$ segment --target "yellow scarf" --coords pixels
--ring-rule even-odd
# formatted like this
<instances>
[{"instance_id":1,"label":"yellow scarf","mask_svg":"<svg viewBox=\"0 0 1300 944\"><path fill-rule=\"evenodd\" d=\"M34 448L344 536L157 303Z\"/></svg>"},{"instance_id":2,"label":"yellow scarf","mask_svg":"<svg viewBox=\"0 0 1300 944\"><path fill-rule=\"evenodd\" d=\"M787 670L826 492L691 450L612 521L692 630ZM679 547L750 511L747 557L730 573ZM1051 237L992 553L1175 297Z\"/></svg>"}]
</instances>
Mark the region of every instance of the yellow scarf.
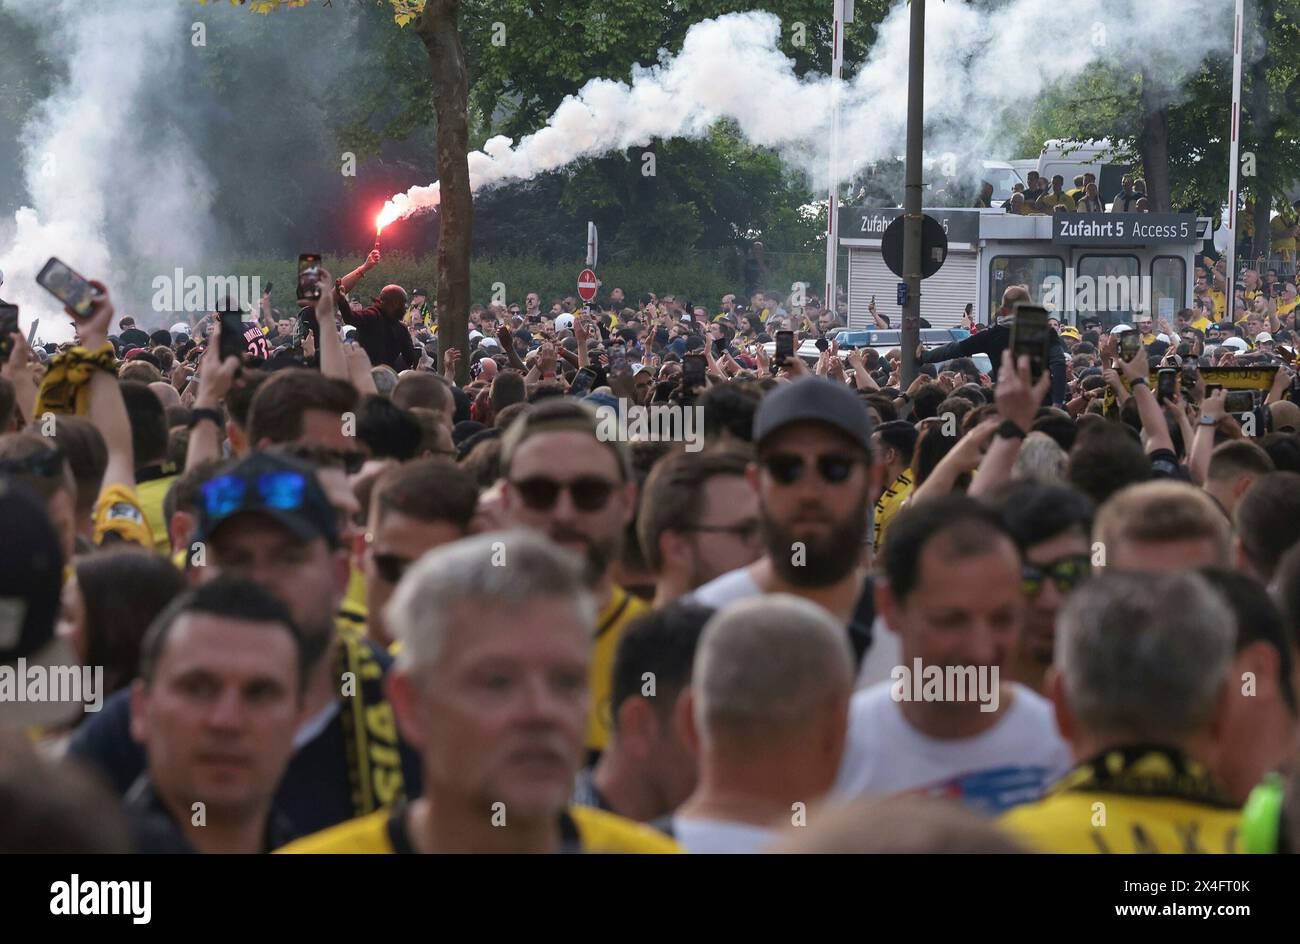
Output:
<instances>
[{"instance_id":1,"label":"yellow scarf","mask_svg":"<svg viewBox=\"0 0 1300 944\"><path fill-rule=\"evenodd\" d=\"M76 347L52 357L40 387L34 412L38 417L46 412L69 414L85 414L89 404L89 382L95 370L105 370L115 374L118 364L111 342L106 342L99 348L92 352L82 347Z\"/></svg>"}]
</instances>

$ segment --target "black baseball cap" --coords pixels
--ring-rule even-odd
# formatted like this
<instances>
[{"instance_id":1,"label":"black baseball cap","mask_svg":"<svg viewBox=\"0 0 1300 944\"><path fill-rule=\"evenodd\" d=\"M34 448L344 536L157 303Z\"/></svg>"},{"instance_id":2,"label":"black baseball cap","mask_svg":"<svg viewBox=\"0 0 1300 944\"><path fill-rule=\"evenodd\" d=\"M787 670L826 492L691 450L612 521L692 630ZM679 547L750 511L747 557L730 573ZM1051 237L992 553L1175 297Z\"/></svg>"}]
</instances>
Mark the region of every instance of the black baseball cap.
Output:
<instances>
[{"instance_id":1,"label":"black baseball cap","mask_svg":"<svg viewBox=\"0 0 1300 944\"><path fill-rule=\"evenodd\" d=\"M80 667L80 660L69 643L55 634L63 577L63 561L59 537L40 496L27 485L0 476L0 664L18 674L19 684L23 684L21 665L29 672L36 667L51 668L58 666ZM18 726L53 725L67 721L84 708L81 701L30 701L0 697L0 724Z\"/></svg>"},{"instance_id":2,"label":"black baseball cap","mask_svg":"<svg viewBox=\"0 0 1300 944\"><path fill-rule=\"evenodd\" d=\"M843 384L815 376L810 376L782 385L761 400L754 418L753 439L756 448L777 431L793 423L819 422L834 427L867 452L871 451L872 424L863 402Z\"/></svg>"},{"instance_id":3,"label":"black baseball cap","mask_svg":"<svg viewBox=\"0 0 1300 944\"><path fill-rule=\"evenodd\" d=\"M258 452L251 455L230 469L208 481L201 487L198 502L199 510L195 541L207 541L222 524L240 514L261 514L279 523L306 543L322 537L332 548L338 541L338 518L318 479L312 466L289 457Z\"/></svg>"}]
</instances>

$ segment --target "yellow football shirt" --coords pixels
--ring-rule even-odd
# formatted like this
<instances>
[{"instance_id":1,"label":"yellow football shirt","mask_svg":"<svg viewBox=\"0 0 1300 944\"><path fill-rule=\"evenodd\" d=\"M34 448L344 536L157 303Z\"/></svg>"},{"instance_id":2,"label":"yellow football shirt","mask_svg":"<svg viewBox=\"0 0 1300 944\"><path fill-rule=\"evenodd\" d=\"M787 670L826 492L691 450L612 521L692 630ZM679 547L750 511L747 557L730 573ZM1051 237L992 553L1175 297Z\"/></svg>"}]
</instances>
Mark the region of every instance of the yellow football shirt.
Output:
<instances>
[{"instance_id":1,"label":"yellow football shirt","mask_svg":"<svg viewBox=\"0 0 1300 944\"><path fill-rule=\"evenodd\" d=\"M881 495L875 504L874 517L874 552L877 558L883 553L889 524L901 509L904 503L912 492L914 479L910 467L903 470L899 475Z\"/></svg>"},{"instance_id":2,"label":"yellow football shirt","mask_svg":"<svg viewBox=\"0 0 1300 944\"><path fill-rule=\"evenodd\" d=\"M646 854L679 853L683 851L674 841L648 826L591 807L573 806L561 814L560 830L563 851L589 853L637 853ZM401 804L390 810L381 810L310 835L282 847L278 852L286 854L382 854L409 853L414 851L408 832L406 804Z\"/></svg>"},{"instance_id":3,"label":"yellow football shirt","mask_svg":"<svg viewBox=\"0 0 1300 944\"><path fill-rule=\"evenodd\" d=\"M1077 767L1056 783L1042 800L1013 808L999 819L1002 828L1034 850L1058 853L1233 853L1239 851L1240 811L1220 795L1203 765L1163 748L1132 747L1111 749Z\"/></svg>"},{"instance_id":4,"label":"yellow football shirt","mask_svg":"<svg viewBox=\"0 0 1300 944\"><path fill-rule=\"evenodd\" d=\"M633 620L650 610L649 605L642 600L629 594L622 587L614 586L610 601L599 615L594 639L589 678L590 704L587 729L587 748L592 751L603 751L607 745L612 725L610 701L612 694L612 670L615 652L626 626Z\"/></svg>"},{"instance_id":5,"label":"yellow football shirt","mask_svg":"<svg viewBox=\"0 0 1300 944\"><path fill-rule=\"evenodd\" d=\"M153 538L153 546L156 551L163 554L170 554L170 541L168 531L168 523L163 512L163 504L166 493L177 476L173 474L156 478L137 484L136 494Z\"/></svg>"}]
</instances>

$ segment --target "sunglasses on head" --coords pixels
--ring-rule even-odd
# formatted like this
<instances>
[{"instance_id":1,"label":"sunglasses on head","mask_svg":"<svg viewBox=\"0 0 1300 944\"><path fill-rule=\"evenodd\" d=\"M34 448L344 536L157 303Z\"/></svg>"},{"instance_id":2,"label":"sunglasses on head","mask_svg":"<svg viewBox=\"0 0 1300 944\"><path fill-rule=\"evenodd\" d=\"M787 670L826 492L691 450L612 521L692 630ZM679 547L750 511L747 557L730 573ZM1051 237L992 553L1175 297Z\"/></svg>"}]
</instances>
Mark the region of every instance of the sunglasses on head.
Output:
<instances>
[{"instance_id":1,"label":"sunglasses on head","mask_svg":"<svg viewBox=\"0 0 1300 944\"><path fill-rule=\"evenodd\" d=\"M586 512L595 512L605 507L616 486L608 480L593 476L580 477L569 482L561 482L542 476L537 476L525 479L512 480L512 484L528 507L538 511L547 511L554 507L562 491L567 489L576 508Z\"/></svg>"},{"instance_id":2,"label":"sunglasses on head","mask_svg":"<svg viewBox=\"0 0 1300 944\"><path fill-rule=\"evenodd\" d=\"M1091 575L1091 561L1087 554L1064 557L1045 565L1039 566L1024 564L1022 572L1022 586L1027 596L1035 596L1041 591L1044 581L1050 577L1062 593L1069 593Z\"/></svg>"},{"instance_id":3,"label":"sunglasses on head","mask_svg":"<svg viewBox=\"0 0 1300 944\"><path fill-rule=\"evenodd\" d=\"M773 478L782 485L790 485L800 480L804 475L808 464L802 456L791 454L777 453L762 459L762 464ZM822 480L829 484L842 484L852 475L854 467L859 460L849 453L827 453L818 456L813 464Z\"/></svg>"},{"instance_id":4,"label":"sunglasses on head","mask_svg":"<svg viewBox=\"0 0 1300 944\"><path fill-rule=\"evenodd\" d=\"M264 507L281 510L298 510L305 503L307 480L300 472L286 470L260 474L253 480L231 475L217 477L202 486L201 495L207 515L212 518L223 518L249 507Z\"/></svg>"}]
</instances>

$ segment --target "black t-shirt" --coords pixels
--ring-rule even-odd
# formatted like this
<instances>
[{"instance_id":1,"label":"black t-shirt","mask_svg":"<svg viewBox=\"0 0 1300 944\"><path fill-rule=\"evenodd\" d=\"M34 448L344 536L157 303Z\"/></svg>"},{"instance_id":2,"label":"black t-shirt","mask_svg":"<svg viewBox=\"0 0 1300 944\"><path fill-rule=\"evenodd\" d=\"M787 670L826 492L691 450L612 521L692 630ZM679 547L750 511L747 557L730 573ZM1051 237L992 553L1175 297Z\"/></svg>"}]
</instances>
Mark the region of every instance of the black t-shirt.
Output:
<instances>
[{"instance_id":1,"label":"black t-shirt","mask_svg":"<svg viewBox=\"0 0 1300 944\"><path fill-rule=\"evenodd\" d=\"M373 366L386 365L398 371L417 367L419 363L409 331L400 318L392 318L385 315L376 307L372 306L358 313L348 312L344 314L344 322L357 328L355 339L367 353Z\"/></svg>"},{"instance_id":2,"label":"black t-shirt","mask_svg":"<svg viewBox=\"0 0 1300 944\"><path fill-rule=\"evenodd\" d=\"M875 618L874 593L874 576L868 575L864 580L863 588L852 616L846 628L855 659L855 665L859 668L873 641L873 626Z\"/></svg>"},{"instance_id":3,"label":"black t-shirt","mask_svg":"<svg viewBox=\"0 0 1300 944\"><path fill-rule=\"evenodd\" d=\"M125 352L135 348L145 347L149 347L149 334L138 328L132 327L122 332L120 336L121 347Z\"/></svg>"},{"instance_id":4,"label":"black t-shirt","mask_svg":"<svg viewBox=\"0 0 1300 944\"><path fill-rule=\"evenodd\" d=\"M292 840L354 818L343 726L339 712L335 712L328 724L310 741L293 754L275 797L274 806L290 824ZM111 786L124 796L146 769L145 751L130 735L129 690L123 689L106 698L101 711L90 716L76 731L69 746L70 755L88 763L106 776ZM400 744L402 768L407 797L420 795L420 759L404 742ZM387 670L392 660L372 644L371 650ZM348 707L340 703L341 711Z\"/></svg>"}]
</instances>

